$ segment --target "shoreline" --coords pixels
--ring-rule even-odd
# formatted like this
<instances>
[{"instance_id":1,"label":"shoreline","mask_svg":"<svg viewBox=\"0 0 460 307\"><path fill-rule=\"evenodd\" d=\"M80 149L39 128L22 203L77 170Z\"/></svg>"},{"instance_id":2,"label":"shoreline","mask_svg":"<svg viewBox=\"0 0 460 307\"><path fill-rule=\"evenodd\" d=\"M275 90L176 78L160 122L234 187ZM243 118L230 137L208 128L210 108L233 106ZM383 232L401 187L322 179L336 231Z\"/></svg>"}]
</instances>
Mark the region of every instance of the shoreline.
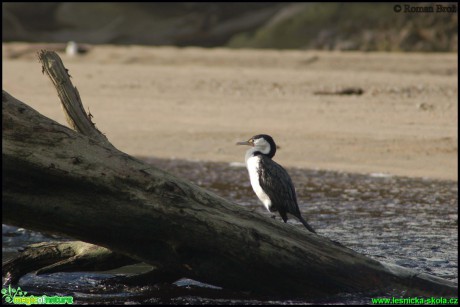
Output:
<instances>
[{"instance_id":1,"label":"shoreline","mask_svg":"<svg viewBox=\"0 0 460 307\"><path fill-rule=\"evenodd\" d=\"M301 167L285 165L281 165L289 172L289 169L310 172L316 172L333 173L354 176L361 176L375 178L375 179L382 178L391 178L413 180L417 180L434 182L455 183L458 181L456 180L429 177L423 176L410 176L387 173L380 173L376 172L374 173L356 172L330 169ZM191 164L195 163L200 164L220 164L232 168L240 168L246 172L246 166L244 162L236 161L231 162L225 161L220 161L198 160L199 159L192 160L177 158L164 158L153 156L148 157L135 155L134 157L148 163L152 163L155 167L154 161L160 161L160 163L172 163L176 162L182 164Z\"/></svg>"}]
</instances>

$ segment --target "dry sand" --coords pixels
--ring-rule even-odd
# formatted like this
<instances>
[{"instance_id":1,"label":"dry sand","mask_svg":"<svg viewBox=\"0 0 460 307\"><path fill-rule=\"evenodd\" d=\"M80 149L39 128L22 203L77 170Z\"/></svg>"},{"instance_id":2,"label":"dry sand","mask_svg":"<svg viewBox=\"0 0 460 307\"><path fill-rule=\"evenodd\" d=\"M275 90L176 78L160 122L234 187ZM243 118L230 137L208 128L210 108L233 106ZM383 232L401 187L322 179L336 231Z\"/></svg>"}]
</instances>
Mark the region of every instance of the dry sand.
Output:
<instances>
[{"instance_id":1,"label":"dry sand","mask_svg":"<svg viewBox=\"0 0 460 307\"><path fill-rule=\"evenodd\" d=\"M271 134L281 147L275 158L282 166L364 173L381 173L417 177L457 180L458 128L458 69L457 54L385 53L206 49L196 48L95 46L88 54L76 57L60 54L81 95L85 108L89 109L98 128L122 151L137 156L233 162L243 162L245 149L234 145L238 141L247 139L253 135L261 133ZM41 73L41 68L33 52L14 59L8 57L11 52L31 47L23 44L3 44L3 89L43 114L66 125L56 92L49 79ZM335 91L347 87L361 87L365 93L359 96L315 95L315 91Z\"/></svg>"}]
</instances>

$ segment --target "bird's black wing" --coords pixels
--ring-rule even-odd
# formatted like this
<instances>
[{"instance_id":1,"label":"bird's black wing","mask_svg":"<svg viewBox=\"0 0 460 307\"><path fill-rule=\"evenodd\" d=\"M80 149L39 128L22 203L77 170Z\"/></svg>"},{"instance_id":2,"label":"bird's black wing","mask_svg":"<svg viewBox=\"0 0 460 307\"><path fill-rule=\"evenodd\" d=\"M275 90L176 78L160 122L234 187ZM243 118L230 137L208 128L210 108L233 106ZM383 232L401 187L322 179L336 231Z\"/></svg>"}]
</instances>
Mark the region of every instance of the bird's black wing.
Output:
<instances>
[{"instance_id":1,"label":"bird's black wing","mask_svg":"<svg viewBox=\"0 0 460 307\"><path fill-rule=\"evenodd\" d=\"M266 156L260 155L260 160L261 166L258 171L259 173L259 181L261 187L269 197L274 207L278 210L284 221L286 221L286 212L298 217L301 215L297 204L296 193L291 178L285 169L280 165Z\"/></svg>"}]
</instances>

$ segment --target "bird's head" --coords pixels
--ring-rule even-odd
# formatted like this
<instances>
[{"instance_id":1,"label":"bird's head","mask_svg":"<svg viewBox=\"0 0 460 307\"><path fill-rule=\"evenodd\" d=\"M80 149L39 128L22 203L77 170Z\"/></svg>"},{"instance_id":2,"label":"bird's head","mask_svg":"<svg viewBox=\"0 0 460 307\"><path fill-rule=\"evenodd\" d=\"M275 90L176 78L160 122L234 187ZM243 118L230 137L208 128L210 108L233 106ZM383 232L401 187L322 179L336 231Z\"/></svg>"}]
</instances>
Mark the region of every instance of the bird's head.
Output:
<instances>
[{"instance_id":1,"label":"bird's head","mask_svg":"<svg viewBox=\"0 0 460 307\"><path fill-rule=\"evenodd\" d=\"M252 137L247 141L243 142L239 142L235 144L238 145L248 145L253 147L252 151L253 151L255 155L256 153L260 153L267 156L271 158L275 155L277 147L272 137L268 135L264 134L260 134Z\"/></svg>"}]
</instances>

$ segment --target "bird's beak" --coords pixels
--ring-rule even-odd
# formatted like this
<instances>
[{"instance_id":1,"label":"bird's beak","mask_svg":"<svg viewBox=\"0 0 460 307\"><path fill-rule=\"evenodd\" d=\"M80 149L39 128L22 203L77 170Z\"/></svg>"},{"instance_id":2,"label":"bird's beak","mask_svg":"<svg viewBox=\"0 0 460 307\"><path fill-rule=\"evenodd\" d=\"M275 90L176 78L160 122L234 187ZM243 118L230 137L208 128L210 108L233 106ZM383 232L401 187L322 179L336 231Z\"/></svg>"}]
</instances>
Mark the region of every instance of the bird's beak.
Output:
<instances>
[{"instance_id":1,"label":"bird's beak","mask_svg":"<svg viewBox=\"0 0 460 307\"><path fill-rule=\"evenodd\" d=\"M252 143L248 141L243 141L245 142L237 142L236 145L246 145L253 146L253 143Z\"/></svg>"}]
</instances>

